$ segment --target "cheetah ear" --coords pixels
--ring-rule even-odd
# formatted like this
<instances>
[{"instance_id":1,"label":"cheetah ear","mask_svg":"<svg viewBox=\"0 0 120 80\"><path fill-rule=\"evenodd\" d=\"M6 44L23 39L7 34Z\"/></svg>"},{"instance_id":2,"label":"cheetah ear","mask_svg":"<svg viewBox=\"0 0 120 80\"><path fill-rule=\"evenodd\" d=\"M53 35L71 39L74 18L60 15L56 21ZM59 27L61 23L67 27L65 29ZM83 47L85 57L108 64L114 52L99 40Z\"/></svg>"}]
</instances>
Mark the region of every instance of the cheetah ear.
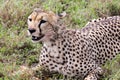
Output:
<instances>
[{"instance_id":1,"label":"cheetah ear","mask_svg":"<svg viewBox=\"0 0 120 80\"><path fill-rule=\"evenodd\" d=\"M56 27L58 30L58 34L62 34L65 29L66 31L66 26L62 20L62 18L66 17L67 15L65 11L64 12L57 14L57 23Z\"/></svg>"},{"instance_id":2,"label":"cheetah ear","mask_svg":"<svg viewBox=\"0 0 120 80\"><path fill-rule=\"evenodd\" d=\"M66 26L63 25L60 21L60 19L66 16L66 12L60 13L62 14L56 15L54 12L50 11L49 12L49 20L51 21L49 21L54 27L53 26L54 29L53 30L59 34L60 33L64 30Z\"/></svg>"},{"instance_id":3,"label":"cheetah ear","mask_svg":"<svg viewBox=\"0 0 120 80\"><path fill-rule=\"evenodd\" d=\"M58 20L64 18L66 16L66 12L63 12L58 14L56 14L54 12L51 11L48 12L49 13L49 17L51 18L49 20L51 20L52 19L52 21L54 21L55 23L52 22L54 24L57 23ZM50 21L51 22L51 21Z\"/></svg>"}]
</instances>

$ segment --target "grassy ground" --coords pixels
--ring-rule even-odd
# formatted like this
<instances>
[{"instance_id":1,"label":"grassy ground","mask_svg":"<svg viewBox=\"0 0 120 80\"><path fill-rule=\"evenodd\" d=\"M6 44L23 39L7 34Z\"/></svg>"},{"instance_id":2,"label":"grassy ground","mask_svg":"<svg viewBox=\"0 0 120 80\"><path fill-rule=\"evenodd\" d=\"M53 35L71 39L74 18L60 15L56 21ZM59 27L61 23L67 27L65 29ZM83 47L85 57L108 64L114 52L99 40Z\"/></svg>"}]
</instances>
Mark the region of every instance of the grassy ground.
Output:
<instances>
[{"instance_id":1,"label":"grassy ground","mask_svg":"<svg viewBox=\"0 0 120 80\"><path fill-rule=\"evenodd\" d=\"M42 9L53 11L57 14L64 11L67 12L67 16L64 20L67 26L68 24L69 28L81 28L90 20L95 18L109 16L120 15L120 0L0 0L0 80L10 80L12 79L8 75L17 70L18 70L21 65L31 66L39 61L38 60L41 45L39 44L34 44L31 42L29 37L27 37L27 23L26 23L28 15L31 13L34 8L39 7L44 8ZM101 80L120 80L120 57L119 55L116 59L110 62L106 63L105 67L104 65L105 71L104 78ZM12 80L21 80L20 77L16 77L18 78L13 78ZM28 79L22 79L25 80L30 80ZM56 75L53 77L57 77Z\"/></svg>"}]
</instances>

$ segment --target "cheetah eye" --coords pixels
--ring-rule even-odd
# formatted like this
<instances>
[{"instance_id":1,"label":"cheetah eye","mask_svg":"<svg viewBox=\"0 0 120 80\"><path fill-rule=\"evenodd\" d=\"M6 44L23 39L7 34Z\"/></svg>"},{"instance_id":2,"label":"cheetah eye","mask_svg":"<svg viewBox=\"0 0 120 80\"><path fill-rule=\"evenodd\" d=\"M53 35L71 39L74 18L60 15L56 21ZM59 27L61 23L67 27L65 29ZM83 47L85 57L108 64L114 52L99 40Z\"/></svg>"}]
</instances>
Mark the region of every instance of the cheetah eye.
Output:
<instances>
[{"instance_id":1,"label":"cheetah eye","mask_svg":"<svg viewBox=\"0 0 120 80\"><path fill-rule=\"evenodd\" d=\"M40 24L47 22L48 21L42 20L41 19Z\"/></svg>"},{"instance_id":2,"label":"cheetah eye","mask_svg":"<svg viewBox=\"0 0 120 80\"><path fill-rule=\"evenodd\" d=\"M48 21L42 20L41 20L39 24L39 28L40 27L42 23L46 23Z\"/></svg>"},{"instance_id":3,"label":"cheetah eye","mask_svg":"<svg viewBox=\"0 0 120 80\"><path fill-rule=\"evenodd\" d=\"M32 21L31 17L30 19L29 17L29 21Z\"/></svg>"}]
</instances>

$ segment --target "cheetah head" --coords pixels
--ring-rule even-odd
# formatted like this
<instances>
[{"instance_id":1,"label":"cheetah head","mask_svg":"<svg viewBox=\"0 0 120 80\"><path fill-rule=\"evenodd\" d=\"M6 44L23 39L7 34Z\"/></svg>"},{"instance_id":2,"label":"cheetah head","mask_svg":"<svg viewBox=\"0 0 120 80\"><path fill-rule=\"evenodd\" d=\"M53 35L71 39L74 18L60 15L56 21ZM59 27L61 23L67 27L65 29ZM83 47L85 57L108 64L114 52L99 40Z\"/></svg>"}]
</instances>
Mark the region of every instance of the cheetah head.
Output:
<instances>
[{"instance_id":1,"label":"cheetah head","mask_svg":"<svg viewBox=\"0 0 120 80\"><path fill-rule=\"evenodd\" d=\"M28 26L28 33L31 37L33 42L43 42L51 40L55 37L56 33L57 35L60 27L59 25L58 27L58 20L60 17L52 12L51 11L47 12L44 11L40 9L35 9L30 15L28 18L28 22L27 20ZM62 17L65 15L60 15Z\"/></svg>"}]
</instances>

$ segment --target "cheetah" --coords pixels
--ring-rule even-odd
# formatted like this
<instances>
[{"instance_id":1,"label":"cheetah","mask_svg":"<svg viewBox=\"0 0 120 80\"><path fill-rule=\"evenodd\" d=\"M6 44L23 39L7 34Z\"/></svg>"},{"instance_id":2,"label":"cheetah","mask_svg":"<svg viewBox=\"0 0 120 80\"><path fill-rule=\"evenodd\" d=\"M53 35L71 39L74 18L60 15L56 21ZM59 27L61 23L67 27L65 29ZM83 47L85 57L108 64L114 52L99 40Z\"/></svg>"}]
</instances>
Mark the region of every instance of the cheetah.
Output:
<instances>
[{"instance_id":1,"label":"cheetah","mask_svg":"<svg viewBox=\"0 0 120 80\"><path fill-rule=\"evenodd\" d=\"M99 79L99 75L102 75L103 73L103 69L101 68L105 63L105 62L113 59L116 55L120 53L120 16L116 16L103 18L96 19L89 22L81 29L67 29L66 26L59 24L59 19L60 19L62 15L57 15L54 13L50 11L45 11L38 9L37 9L33 11L28 18L28 32L31 37L33 42L38 42L42 43L43 47L42 45L41 53L39 59L39 64L35 67L31 69L36 70L41 67L42 67L45 69L50 71L51 72L57 72L67 76L82 80L97 80Z\"/></svg>"}]
</instances>

